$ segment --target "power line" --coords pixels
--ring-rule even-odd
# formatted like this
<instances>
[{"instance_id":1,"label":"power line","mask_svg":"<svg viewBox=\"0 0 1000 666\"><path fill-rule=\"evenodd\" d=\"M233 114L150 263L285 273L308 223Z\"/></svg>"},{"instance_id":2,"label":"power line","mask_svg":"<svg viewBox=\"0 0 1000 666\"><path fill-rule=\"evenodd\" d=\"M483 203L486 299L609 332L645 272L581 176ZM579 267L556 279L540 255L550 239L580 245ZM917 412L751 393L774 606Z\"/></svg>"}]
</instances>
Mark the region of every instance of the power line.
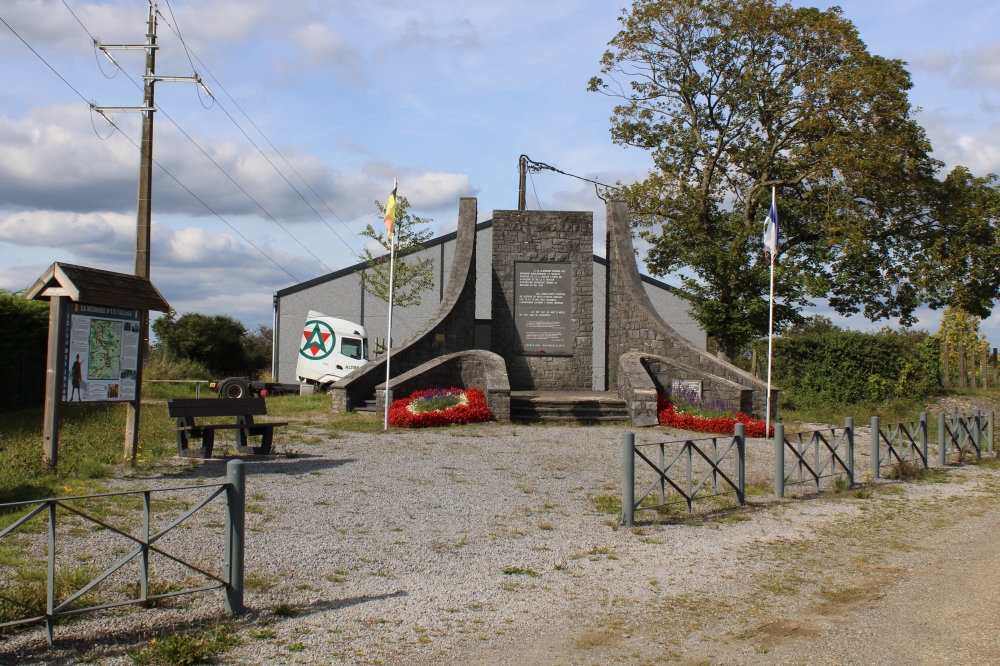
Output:
<instances>
[{"instance_id":1,"label":"power line","mask_svg":"<svg viewBox=\"0 0 1000 666\"><path fill-rule=\"evenodd\" d=\"M153 106L159 111L208 159L242 192L266 215L286 233L293 240L328 271L334 271L326 264L272 215L251 195L220 165L164 110L157 104ZM64 4L91 39L95 41L91 33L64 0L62 0ZM117 67L138 89L142 90L141 86L126 72L116 60L112 60Z\"/></svg>"},{"instance_id":2,"label":"power line","mask_svg":"<svg viewBox=\"0 0 1000 666\"><path fill-rule=\"evenodd\" d=\"M523 153L520 157L525 158L527 165L527 170L532 173L537 173L543 170L547 170L551 171L610 189L618 189L618 186L610 185L591 179L566 172L545 163L535 161Z\"/></svg>"},{"instance_id":3,"label":"power line","mask_svg":"<svg viewBox=\"0 0 1000 666\"><path fill-rule=\"evenodd\" d=\"M357 236L295 168L290 162L249 116L218 79L192 49L187 46L180 32L179 27L175 28L161 13L160 15L169 28L176 34L181 41L189 58L193 57L198 62L217 85L227 96L256 130L285 163L316 197L354 238L365 248L364 243ZM220 107L233 123L265 158L271 165L324 223L348 248L351 252L355 251L344 240L326 221L273 163L228 112L214 95L210 96L218 103ZM168 1L168 10L170 6Z\"/></svg>"},{"instance_id":4,"label":"power line","mask_svg":"<svg viewBox=\"0 0 1000 666\"><path fill-rule=\"evenodd\" d=\"M302 282L251 241L213 209L179 180L167 169L153 159L154 163L175 182L230 228L238 235L261 254L290 277L297 282ZM62 81L87 104L92 107L91 102L81 93L11 27L1 16L0 21L40 60ZM112 121L105 116L105 120L117 130L142 153L141 147L137 144Z\"/></svg>"}]
</instances>

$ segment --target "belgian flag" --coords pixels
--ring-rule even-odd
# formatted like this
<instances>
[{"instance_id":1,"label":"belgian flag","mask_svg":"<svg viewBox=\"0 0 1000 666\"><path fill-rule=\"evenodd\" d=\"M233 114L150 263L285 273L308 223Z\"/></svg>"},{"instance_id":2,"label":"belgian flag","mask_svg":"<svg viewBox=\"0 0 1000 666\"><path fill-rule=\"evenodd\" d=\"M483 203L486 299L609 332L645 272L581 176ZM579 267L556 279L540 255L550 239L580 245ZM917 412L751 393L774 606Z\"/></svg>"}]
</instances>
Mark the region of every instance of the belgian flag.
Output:
<instances>
[{"instance_id":1,"label":"belgian flag","mask_svg":"<svg viewBox=\"0 0 1000 666\"><path fill-rule=\"evenodd\" d=\"M394 231L397 207L396 203L397 189L396 179L394 177L394 187L386 202L385 208L384 223L388 232L388 238L391 242L394 234Z\"/></svg>"}]
</instances>

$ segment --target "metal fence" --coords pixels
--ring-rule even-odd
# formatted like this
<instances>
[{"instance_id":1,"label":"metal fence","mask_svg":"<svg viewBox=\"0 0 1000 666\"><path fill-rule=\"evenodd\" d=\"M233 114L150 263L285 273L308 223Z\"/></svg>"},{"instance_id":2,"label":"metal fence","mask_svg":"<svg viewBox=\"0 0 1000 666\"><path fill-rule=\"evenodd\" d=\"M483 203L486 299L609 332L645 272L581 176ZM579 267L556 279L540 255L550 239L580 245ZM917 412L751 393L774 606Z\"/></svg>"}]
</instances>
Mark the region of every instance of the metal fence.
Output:
<instances>
[{"instance_id":1,"label":"metal fence","mask_svg":"<svg viewBox=\"0 0 1000 666\"><path fill-rule=\"evenodd\" d=\"M0 628L45 622L47 640L51 646L53 639L53 627L57 619L121 606L143 604L165 598L220 589L224 589L226 610L234 614L243 611L245 491L245 469L243 460L233 460L227 464L227 482L217 484L95 494L0 504L0 511L16 510L32 505L38 506L0 532L0 539L12 533L37 515L47 513L47 535L46 605L44 609L30 606L0 594L1 599L26 611L26 617L0 624ZM61 508L131 541L135 546L62 602L56 603L56 508ZM225 567L221 578L156 547L158 541L216 498L224 494L226 499L225 546ZM135 537L68 504L80 500L141 494L143 504L141 534ZM135 558L140 558L141 575L138 598L79 608L70 608L102 582ZM211 584L161 594L149 595L149 561L151 553L155 553L211 579ZM166 527L152 534L150 530L151 510L151 494L156 493L199 490L215 489L195 506L175 519Z\"/></svg>"},{"instance_id":2,"label":"metal fence","mask_svg":"<svg viewBox=\"0 0 1000 666\"><path fill-rule=\"evenodd\" d=\"M195 383L195 398L200 398L201 384L208 384L212 380L187 380L189 379L181 380L145 380L144 378L143 383L148 384L162 383L169 384L186 384Z\"/></svg>"},{"instance_id":3,"label":"metal fence","mask_svg":"<svg viewBox=\"0 0 1000 666\"><path fill-rule=\"evenodd\" d=\"M844 428L832 428L801 432L793 434L790 439L785 437L784 424L774 424L774 490L776 497L783 497L787 485L814 482L819 491L822 479L836 477L839 473L837 469L838 464L852 486L854 482L854 426L852 417L846 417ZM786 451L792 452L790 470L786 470Z\"/></svg>"},{"instance_id":4,"label":"metal fence","mask_svg":"<svg viewBox=\"0 0 1000 666\"><path fill-rule=\"evenodd\" d=\"M886 465L901 464L913 462L918 463L925 469L929 467L928 450L928 425L926 412L921 412L918 421L881 426L879 417L872 415L870 424L871 462L872 476L877 479L881 474L881 468Z\"/></svg>"},{"instance_id":5,"label":"metal fence","mask_svg":"<svg viewBox=\"0 0 1000 666\"><path fill-rule=\"evenodd\" d=\"M640 444L636 444L634 433L624 433L622 444L622 523L627 526L633 526L636 511L664 507L672 504L685 503L689 513L693 512L694 501L718 496L732 492L740 505L745 504L745 478L746 440L744 424L737 423L732 436L715 437ZM635 487L636 477L635 464L637 458L655 472L655 479L637 499ZM658 503L643 505L644 500L658 489ZM668 501L667 488L668 484L681 499ZM723 465L727 458L731 461L730 471L723 470Z\"/></svg>"},{"instance_id":6,"label":"metal fence","mask_svg":"<svg viewBox=\"0 0 1000 666\"><path fill-rule=\"evenodd\" d=\"M992 409L987 413L985 421L979 409L974 410L972 416L959 416L957 408L953 408L950 420L944 412L938 414L938 463L945 466L953 452L959 461L974 455L979 460L985 443L988 454L994 452L994 427L995 413Z\"/></svg>"}]
</instances>

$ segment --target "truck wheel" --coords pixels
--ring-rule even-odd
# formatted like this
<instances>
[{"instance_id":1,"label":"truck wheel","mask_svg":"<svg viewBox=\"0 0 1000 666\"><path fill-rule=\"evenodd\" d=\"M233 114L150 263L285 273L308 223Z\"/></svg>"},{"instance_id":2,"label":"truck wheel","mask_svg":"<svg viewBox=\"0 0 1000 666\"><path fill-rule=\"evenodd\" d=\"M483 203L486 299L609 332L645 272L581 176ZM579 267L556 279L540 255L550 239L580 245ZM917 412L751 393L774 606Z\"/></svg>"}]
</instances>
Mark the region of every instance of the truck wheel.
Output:
<instances>
[{"instance_id":1,"label":"truck wheel","mask_svg":"<svg viewBox=\"0 0 1000 666\"><path fill-rule=\"evenodd\" d=\"M221 398L237 399L249 397L249 385L244 381L236 379L226 382L221 385L218 393Z\"/></svg>"}]
</instances>

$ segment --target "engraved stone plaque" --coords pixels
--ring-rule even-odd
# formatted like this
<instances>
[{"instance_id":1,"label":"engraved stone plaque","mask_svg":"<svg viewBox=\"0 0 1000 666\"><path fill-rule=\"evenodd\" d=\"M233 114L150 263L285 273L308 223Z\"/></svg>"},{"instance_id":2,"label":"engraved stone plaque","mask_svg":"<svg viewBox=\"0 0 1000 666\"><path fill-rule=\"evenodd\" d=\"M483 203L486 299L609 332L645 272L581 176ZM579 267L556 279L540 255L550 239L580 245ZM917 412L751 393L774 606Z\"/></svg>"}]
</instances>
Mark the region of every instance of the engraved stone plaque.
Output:
<instances>
[{"instance_id":1,"label":"engraved stone plaque","mask_svg":"<svg viewBox=\"0 0 1000 666\"><path fill-rule=\"evenodd\" d=\"M529 355L572 356L572 328L571 305L572 283L572 262L516 262L515 267L515 324L517 335L518 352Z\"/></svg>"}]
</instances>

